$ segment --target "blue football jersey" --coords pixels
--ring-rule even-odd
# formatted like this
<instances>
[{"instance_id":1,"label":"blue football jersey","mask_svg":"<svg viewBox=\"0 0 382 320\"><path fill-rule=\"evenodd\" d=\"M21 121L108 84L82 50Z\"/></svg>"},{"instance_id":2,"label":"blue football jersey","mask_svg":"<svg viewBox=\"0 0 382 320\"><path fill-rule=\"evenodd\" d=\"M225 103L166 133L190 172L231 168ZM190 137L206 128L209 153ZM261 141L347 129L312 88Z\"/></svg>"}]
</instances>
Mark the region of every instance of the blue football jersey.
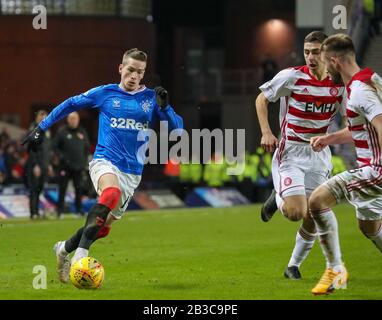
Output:
<instances>
[{"instance_id":1,"label":"blue football jersey","mask_svg":"<svg viewBox=\"0 0 382 320\"><path fill-rule=\"evenodd\" d=\"M123 172L141 175L143 170L143 163L138 158L138 151L141 146L147 142L138 140L138 135L141 131L152 127L159 121L168 121L168 130L179 129L183 129L183 121L181 117L177 115L170 105L162 109L157 105L155 91L145 87L141 90L134 93L130 93L120 88L118 84L111 84L94 88L80 95L69 98L56 107L52 111L38 126L45 131L52 125L69 114L82 108L99 108L99 118L98 141L94 155L94 159L102 159L109 160Z\"/></svg>"}]
</instances>

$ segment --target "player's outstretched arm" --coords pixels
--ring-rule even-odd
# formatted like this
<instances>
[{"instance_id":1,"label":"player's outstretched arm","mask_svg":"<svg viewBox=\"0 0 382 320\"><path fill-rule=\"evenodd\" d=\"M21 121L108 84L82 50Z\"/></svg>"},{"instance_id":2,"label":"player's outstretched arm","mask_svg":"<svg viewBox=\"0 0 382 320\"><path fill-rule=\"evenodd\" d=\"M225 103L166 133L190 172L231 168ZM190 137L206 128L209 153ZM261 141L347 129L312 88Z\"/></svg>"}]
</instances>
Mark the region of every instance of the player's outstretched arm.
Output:
<instances>
[{"instance_id":1,"label":"player's outstretched arm","mask_svg":"<svg viewBox=\"0 0 382 320\"><path fill-rule=\"evenodd\" d=\"M49 114L44 120L40 122L39 126L44 132L51 126L58 121L64 118L71 113L80 109L95 106L97 105L97 100L95 99L96 95L95 90L94 93L91 90L86 93L71 97L66 100L53 109Z\"/></svg>"},{"instance_id":2,"label":"player's outstretched arm","mask_svg":"<svg viewBox=\"0 0 382 320\"><path fill-rule=\"evenodd\" d=\"M261 141L261 146L268 152L273 152L278 144L278 140L273 134L269 124L268 117L268 106L269 102L262 91L258 96L255 103L256 105L256 110L262 134Z\"/></svg>"},{"instance_id":3,"label":"player's outstretched arm","mask_svg":"<svg viewBox=\"0 0 382 320\"><path fill-rule=\"evenodd\" d=\"M343 129L333 133L322 136L318 136L310 138L310 144L315 152L319 152L320 151L324 148L329 145L340 144L349 143L353 141L352 138L351 133L348 128L349 127L347 127Z\"/></svg>"},{"instance_id":4,"label":"player's outstretched arm","mask_svg":"<svg viewBox=\"0 0 382 320\"><path fill-rule=\"evenodd\" d=\"M34 149L37 145L41 143L44 135L43 132L47 130L56 122L62 119L72 112L76 111L82 108L90 107L99 105L102 100L102 90L103 86L98 87L87 91L86 93L71 97L64 101L52 110L47 117L43 120L30 132L21 140L21 144L28 144L28 149L30 148Z\"/></svg>"},{"instance_id":5,"label":"player's outstretched arm","mask_svg":"<svg viewBox=\"0 0 382 320\"><path fill-rule=\"evenodd\" d=\"M42 143L44 135L44 131L45 131L52 125L57 121L58 121L74 110L71 100L73 98L69 98L62 103L58 106L43 120L31 131L29 132L22 138L21 143L23 145L27 145L29 150L34 150L38 145Z\"/></svg>"}]
</instances>

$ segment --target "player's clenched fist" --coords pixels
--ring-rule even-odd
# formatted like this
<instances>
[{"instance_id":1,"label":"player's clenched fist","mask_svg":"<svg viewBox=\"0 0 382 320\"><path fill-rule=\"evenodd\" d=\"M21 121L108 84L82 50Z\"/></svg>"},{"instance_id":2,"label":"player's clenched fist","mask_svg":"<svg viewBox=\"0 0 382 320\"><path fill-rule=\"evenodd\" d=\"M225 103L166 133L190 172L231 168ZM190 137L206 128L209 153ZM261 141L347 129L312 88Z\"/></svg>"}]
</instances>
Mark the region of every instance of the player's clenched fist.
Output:
<instances>
[{"instance_id":1,"label":"player's clenched fist","mask_svg":"<svg viewBox=\"0 0 382 320\"><path fill-rule=\"evenodd\" d=\"M265 151L269 152L273 152L277 147L278 143L278 139L271 133L264 133L261 139L261 145Z\"/></svg>"},{"instance_id":2,"label":"player's clenched fist","mask_svg":"<svg viewBox=\"0 0 382 320\"><path fill-rule=\"evenodd\" d=\"M159 86L154 89L156 94L156 100L159 107L163 108L167 107L167 106L169 103L168 93L167 90L162 87Z\"/></svg>"},{"instance_id":3,"label":"player's clenched fist","mask_svg":"<svg viewBox=\"0 0 382 320\"><path fill-rule=\"evenodd\" d=\"M319 152L320 151L329 144L326 142L327 138L327 136L315 136L317 137L312 137L310 140L310 144L312 148L315 152Z\"/></svg>"},{"instance_id":4,"label":"player's clenched fist","mask_svg":"<svg viewBox=\"0 0 382 320\"><path fill-rule=\"evenodd\" d=\"M21 140L21 144L23 145L28 144L28 148L35 149L37 145L41 144L43 140L43 137L44 133L38 126L35 128L30 132Z\"/></svg>"}]
</instances>

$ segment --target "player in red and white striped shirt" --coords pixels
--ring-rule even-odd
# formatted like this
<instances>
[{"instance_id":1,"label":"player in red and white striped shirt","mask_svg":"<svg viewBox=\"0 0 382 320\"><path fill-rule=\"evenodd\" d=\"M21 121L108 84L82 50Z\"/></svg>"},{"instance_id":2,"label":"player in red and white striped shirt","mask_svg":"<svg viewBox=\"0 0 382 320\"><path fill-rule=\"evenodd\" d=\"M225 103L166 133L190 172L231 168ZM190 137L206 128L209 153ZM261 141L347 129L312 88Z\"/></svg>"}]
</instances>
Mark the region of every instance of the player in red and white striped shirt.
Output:
<instances>
[{"instance_id":1,"label":"player in red and white striped shirt","mask_svg":"<svg viewBox=\"0 0 382 320\"><path fill-rule=\"evenodd\" d=\"M309 144L310 138L326 133L335 115L339 112L343 114L342 104L344 91L344 86L335 84L329 77L320 56L320 46L327 36L322 31L316 31L307 35L304 42L304 54L306 65L282 70L271 80L261 86L262 93L256 98L256 109L262 133L261 144L265 150L271 152L277 147L272 163L272 172L274 188L272 195L265 203L261 211L262 221L269 221L278 208L288 220L296 221L304 219L297 233L295 246L284 274L286 278L297 279L301 277L299 270L300 265L305 259L313 246L316 236L316 231L314 223L308 212L307 199L313 190L328 179L332 169L330 147L325 148L319 153L314 152ZM273 135L268 120L268 103L280 100L280 115L281 137L280 141Z\"/></svg>"},{"instance_id":2,"label":"player in red and white striped shirt","mask_svg":"<svg viewBox=\"0 0 382 320\"><path fill-rule=\"evenodd\" d=\"M356 208L356 214L360 230L375 244L382 253L382 160L381 156L382 144L382 79L369 68L361 69L356 62L354 45L350 37L344 34L337 34L328 38L322 45L322 54L328 70L333 78L341 78L346 85L348 96L346 112L349 124L347 128L325 136L312 138L311 143L314 150L319 152L330 144L337 144L354 142L359 168L342 172L329 180L313 192L309 200L309 207L318 230L321 247L327 262L327 268L318 284L312 290L313 295L327 294L338 288L345 287L348 277L346 269L343 265L339 243L337 221L331 215L327 215L328 210L337 203L346 199Z\"/></svg>"}]
</instances>

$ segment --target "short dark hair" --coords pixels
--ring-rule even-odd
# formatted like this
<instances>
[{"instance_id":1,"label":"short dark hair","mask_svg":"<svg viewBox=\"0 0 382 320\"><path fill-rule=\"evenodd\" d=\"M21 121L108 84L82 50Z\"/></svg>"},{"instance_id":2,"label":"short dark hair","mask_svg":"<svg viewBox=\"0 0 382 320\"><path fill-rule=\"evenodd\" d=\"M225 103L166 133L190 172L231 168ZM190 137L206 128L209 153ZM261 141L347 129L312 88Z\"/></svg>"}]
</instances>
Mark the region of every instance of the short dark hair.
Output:
<instances>
[{"instance_id":1,"label":"short dark hair","mask_svg":"<svg viewBox=\"0 0 382 320\"><path fill-rule=\"evenodd\" d=\"M147 62L147 54L144 52L136 48L133 48L128 50L124 53L122 63L124 63L126 59L130 57L130 58L141 61L146 62Z\"/></svg>"},{"instance_id":2,"label":"short dark hair","mask_svg":"<svg viewBox=\"0 0 382 320\"><path fill-rule=\"evenodd\" d=\"M314 31L310 33L305 37L304 42L305 43L309 42L310 43L315 42L319 43L323 43L326 38L328 38L328 37L324 32L320 31Z\"/></svg>"},{"instance_id":3,"label":"short dark hair","mask_svg":"<svg viewBox=\"0 0 382 320\"><path fill-rule=\"evenodd\" d=\"M339 55L355 54L355 50L353 42L351 38L347 34L339 33L333 35L329 37L323 42L320 49L326 52L333 52Z\"/></svg>"},{"instance_id":4,"label":"short dark hair","mask_svg":"<svg viewBox=\"0 0 382 320\"><path fill-rule=\"evenodd\" d=\"M47 111L43 109L39 109L39 110L35 112L35 118L36 120L38 116L44 115L48 115L48 112Z\"/></svg>"}]
</instances>

